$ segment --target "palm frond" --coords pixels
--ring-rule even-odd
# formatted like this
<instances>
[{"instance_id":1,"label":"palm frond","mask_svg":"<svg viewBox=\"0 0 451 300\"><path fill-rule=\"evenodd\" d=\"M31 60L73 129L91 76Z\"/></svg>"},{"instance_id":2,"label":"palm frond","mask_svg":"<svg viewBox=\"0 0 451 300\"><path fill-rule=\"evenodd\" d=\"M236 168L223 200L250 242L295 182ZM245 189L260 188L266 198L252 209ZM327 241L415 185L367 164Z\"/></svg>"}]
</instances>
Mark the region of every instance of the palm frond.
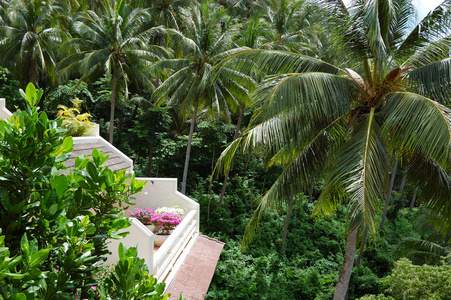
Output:
<instances>
[{"instance_id":1,"label":"palm frond","mask_svg":"<svg viewBox=\"0 0 451 300\"><path fill-rule=\"evenodd\" d=\"M321 72L333 74L338 74L340 69L330 64L314 58L300 54L280 51L262 50L257 50L245 48L237 48L225 52L216 57L222 61L218 66L218 68L231 64L242 73L247 74L253 74L256 68L265 74L290 73L315 72Z\"/></svg>"},{"instance_id":2,"label":"palm frond","mask_svg":"<svg viewBox=\"0 0 451 300\"><path fill-rule=\"evenodd\" d=\"M390 2L385 0L370 0L365 2L362 12L364 16L363 17L363 24L367 31L368 38L368 42L373 54L378 60L380 62L386 61L388 49L387 41L384 38L384 33L389 29L386 22L390 22L393 18L394 13L390 6Z\"/></svg>"},{"instance_id":3,"label":"palm frond","mask_svg":"<svg viewBox=\"0 0 451 300\"><path fill-rule=\"evenodd\" d=\"M178 115L181 120L185 120L191 115L193 106L195 102L200 97L200 93L198 93L198 86L200 82L201 78L194 73L190 73L185 79L183 83L173 94L171 98L171 103L178 103ZM200 104L198 109L202 109Z\"/></svg>"},{"instance_id":4,"label":"palm frond","mask_svg":"<svg viewBox=\"0 0 451 300\"><path fill-rule=\"evenodd\" d=\"M251 124L256 124L261 120L265 120L286 112L298 113L302 113L306 118L314 120L323 120L329 118L333 119L350 111L352 98L355 90L353 82L347 78L325 73L297 73L293 74L278 75L269 77L262 82L253 94L253 106L261 108L251 122Z\"/></svg>"},{"instance_id":5,"label":"palm frond","mask_svg":"<svg viewBox=\"0 0 451 300\"><path fill-rule=\"evenodd\" d=\"M322 129L315 137L307 142L303 145L295 148L290 147L291 151L296 153L294 156L292 152L287 155L287 148L282 149L281 153L277 153L278 159L282 159L285 166L284 170L267 192L259 199L259 205L252 217L250 222L246 227L242 242L242 249L246 248L250 243L254 234L258 231L259 222L261 218L262 212L271 209L281 209L285 207L289 198L291 191L299 191L307 187L312 176L315 175L324 167L325 163L331 152L335 151L343 141L345 137L343 129L342 118L336 119L336 121ZM232 153L236 151L236 144L229 148Z\"/></svg>"},{"instance_id":6,"label":"palm frond","mask_svg":"<svg viewBox=\"0 0 451 300\"><path fill-rule=\"evenodd\" d=\"M186 54L187 55L202 55L202 52L195 40L191 39L192 38L187 37L180 32L175 30L169 29L167 29L167 30L171 37L173 43L179 47L181 47Z\"/></svg>"},{"instance_id":7,"label":"palm frond","mask_svg":"<svg viewBox=\"0 0 451 300\"><path fill-rule=\"evenodd\" d=\"M423 153L433 158L439 163L446 167L449 163L450 159L451 127L451 110L441 104L423 96L416 94L403 92L389 94L386 98L386 106L382 112L385 116L385 121L383 125L383 131L386 137L400 149Z\"/></svg>"},{"instance_id":8,"label":"palm frond","mask_svg":"<svg viewBox=\"0 0 451 300\"><path fill-rule=\"evenodd\" d=\"M413 90L414 90L419 94L433 99L442 104L447 105L451 104L451 58L447 58L442 60L428 64L414 70L409 73L409 83Z\"/></svg>"},{"instance_id":9,"label":"palm frond","mask_svg":"<svg viewBox=\"0 0 451 300\"><path fill-rule=\"evenodd\" d=\"M436 161L424 153L418 152L405 151L403 155L410 167L408 174L409 181L413 183L422 190L422 199L425 204L434 214L436 218L434 225L441 233L449 234L451 227L451 202L448 200L451 199L451 178L446 170Z\"/></svg>"},{"instance_id":10,"label":"palm frond","mask_svg":"<svg viewBox=\"0 0 451 300\"><path fill-rule=\"evenodd\" d=\"M445 0L418 23L399 47L399 48L395 56L400 58L405 57L410 57L418 50L427 46L431 43L450 35L451 26L451 20L450 16L451 12L451 0Z\"/></svg>"},{"instance_id":11,"label":"palm frond","mask_svg":"<svg viewBox=\"0 0 451 300\"><path fill-rule=\"evenodd\" d=\"M437 261L441 256L447 256L451 251L451 249L442 246L436 243L426 240L409 237L403 239L400 245L403 249L404 254L411 254L409 255L416 254L435 256Z\"/></svg>"},{"instance_id":12,"label":"palm frond","mask_svg":"<svg viewBox=\"0 0 451 300\"><path fill-rule=\"evenodd\" d=\"M156 89L152 95L152 101L155 101L158 106L162 104L164 100L167 96L175 91L180 86L184 87L184 81L186 81L186 77L191 76L192 71L189 66L183 68L179 70L167 79Z\"/></svg>"},{"instance_id":13,"label":"palm frond","mask_svg":"<svg viewBox=\"0 0 451 300\"><path fill-rule=\"evenodd\" d=\"M189 66L190 61L187 59L164 59L166 60L161 60L154 63L151 66L147 67L147 72L151 73L152 74L156 74L160 71L165 69L172 70L176 70L178 71L185 67Z\"/></svg>"},{"instance_id":14,"label":"palm frond","mask_svg":"<svg viewBox=\"0 0 451 300\"><path fill-rule=\"evenodd\" d=\"M451 36L446 36L448 37L443 38L431 43L424 47L418 50L404 62L403 61L402 67L412 68L419 68L436 62L444 59L448 58L450 54L451 44Z\"/></svg>"},{"instance_id":15,"label":"palm frond","mask_svg":"<svg viewBox=\"0 0 451 300\"><path fill-rule=\"evenodd\" d=\"M373 108L369 114L360 124L355 127L349 140L338 149L334 158L334 162L328 175L327 183L317 202L313 215L324 214L329 214L335 210L337 206L347 196L351 228L356 228L362 222L369 228L374 230L376 216L380 208L381 201L383 197L383 187L388 176L388 157L384 140L380 136L380 128Z\"/></svg>"}]
</instances>

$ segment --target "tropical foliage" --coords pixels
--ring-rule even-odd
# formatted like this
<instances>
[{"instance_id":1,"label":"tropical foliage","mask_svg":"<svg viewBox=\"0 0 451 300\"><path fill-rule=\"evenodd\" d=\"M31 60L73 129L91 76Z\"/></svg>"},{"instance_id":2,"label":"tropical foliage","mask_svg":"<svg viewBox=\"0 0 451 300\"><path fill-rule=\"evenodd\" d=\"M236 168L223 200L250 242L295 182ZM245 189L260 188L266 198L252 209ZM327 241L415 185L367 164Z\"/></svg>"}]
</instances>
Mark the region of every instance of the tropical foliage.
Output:
<instances>
[{"instance_id":1,"label":"tropical foliage","mask_svg":"<svg viewBox=\"0 0 451 300\"><path fill-rule=\"evenodd\" d=\"M446 2L434 10L412 30L413 5L406 1L385 2L371 1L367 3L356 2L349 9L341 3L333 3L328 6L332 16L330 20L338 34L337 41L351 58L350 62L358 72L295 53L255 50L230 51L228 61L247 60L253 63L243 63L241 69L249 72L257 65L269 74L259 85L253 96L253 104L257 107L248 129L227 148L219 161L228 167L239 146L245 150L258 146L263 148L269 164L282 164L286 169L263 197L247 229L243 244L247 245L256 229L263 210L283 207L292 189L301 190L307 186L310 178L326 171L326 184L316 204L315 214L329 214L346 200L349 217L348 246L334 299L343 299L346 293L354 258L358 229L368 228L374 231L388 176L388 170L392 161L400 158L410 165L408 175L412 181L430 193L424 199L430 209L440 216L438 226L445 232L451 227L448 180L449 143L451 139L449 109L444 105L449 104L450 73L449 8L450 3ZM421 27L422 35L417 34Z\"/></svg>"},{"instance_id":2,"label":"tropical foliage","mask_svg":"<svg viewBox=\"0 0 451 300\"><path fill-rule=\"evenodd\" d=\"M145 183L136 181L133 175L125 175L125 171L112 171L102 166L107 158L97 150L93 150L92 159L76 159L75 168L65 176L63 162L69 158L73 143L71 137L63 138L66 130L60 128L62 120L49 120L44 112L38 113L36 106L43 93L31 84L21 93L28 101L25 111L17 111L10 119L0 121L1 152L0 212L2 217L0 227L0 299L73 299L75 292L79 297L96 296L93 287L102 295L115 295L122 298L121 293L147 299L165 299L169 296L162 296L165 284L157 284L155 278L150 278L143 264L144 260L137 258L136 249L126 249L121 245L119 250L120 260L113 275L102 284L95 281L94 274L102 262L107 251L105 242L107 238L117 238L124 234L116 234L119 229L125 228L130 225L120 208L130 203L130 196L140 191ZM127 286L123 286L123 280L118 280L116 276L123 278L128 277ZM136 290L129 288L136 285L140 287Z\"/></svg>"},{"instance_id":3,"label":"tropical foliage","mask_svg":"<svg viewBox=\"0 0 451 300\"><path fill-rule=\"evenodd\" d=\"M118 147L135 161L134 169L137 175L179 177L182 191L201 203L201 231L227 241L226 250L213 281L208 298L293 298L296 290L306 299L331 298L338 278L338 298L343 297L349 280L348 296L351 300L369 293L400 297L397 293L389 293L383 279L395 267L394 260L406 255L415 263L437 264L449 251L450 213L449 197L450 87L450 1L446 0L428 14L417 20L415 7L410 0L356 0L344 5L342 1L267 0L263 1L119 0L78 0L74 1L0 0L0 97L6 97L8 108L27 110L17 90L31 81L44 89L39 105L50 116L56 116L58 104L69 107L76 98L83 100L81 110L92 116L90 120L99 124L100 133ZM0 257L12 257L10 268L16 267L15 254L29 246L41 258L32 266L44 272L46 247L58 247L51 243L44 245L34 232L48 227L29 216L39 209L37 204L23 215L16 211L0 221L6 249ZM21 183L31 192L64 180L47 170L52 163L29 158L44 173L45 185L27 168L32 179ZM123 250L126 255L121 271L108 277L108 285L127 273L145 286L152 286L152 282L124 266L129 264L142 266L132 250ZM421 217L430 221L427 230L413 226L418 205L427 210ZM42 114L32 118L39 133L42 122L55 127L62 121L51 121ZM68 176L77 181L87 174L87 162L80 161L81 169ZM35 136L58 147L61 140L43 133ZM225 177L209 180L219 156L226 147L216 171ZM359 266L351 272L355 250L360 245ZM377 232L382 209L386 211L385 227ZM18 219L21 241L10 234ZM125 284L116 290L125 297L133 298ZM246 252L239 253L238 241L244 234ZM24 236L27 221L34 222L29 235ZM111 291L99 292L106 297L119 297ZM75 275L66 281L77 282L84 276ZM318 261L317 265L306 264L305 257ZM57 244L64 238L64 231L58 231ZM93 249L102 252L99 239ZM47 256L56 262L54 249ZM268 223L280 229L272 231L267 229ZM51 217L49 223L50 228L58 222ZM390 169L394 185L388 184ZM43 146L40 151L58 151ZM65 193L58 201L69 201ZM56 216L65 206L58 204ZM345 267L340 277L338 271L341 264ZM15 193L25 192L26 188L17 188ZM321 217L339 211L328 219ZM281 286L284 292L274 294ZM348 247L343 243L348 235Z\"/></svg>"}]
</instances>

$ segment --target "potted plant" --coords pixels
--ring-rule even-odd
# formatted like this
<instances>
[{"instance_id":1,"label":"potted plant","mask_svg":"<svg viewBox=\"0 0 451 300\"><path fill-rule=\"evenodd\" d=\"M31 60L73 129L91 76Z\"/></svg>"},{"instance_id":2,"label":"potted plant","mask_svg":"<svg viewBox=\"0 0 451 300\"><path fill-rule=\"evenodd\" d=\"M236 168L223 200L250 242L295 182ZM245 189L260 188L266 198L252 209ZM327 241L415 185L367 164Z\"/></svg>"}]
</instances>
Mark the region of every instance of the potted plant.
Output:
<instances>
[{"instance_id":1,"label":"potted plant","mask_svg":"<svg viewBox=\"0 0 451 300\"><path fill-rule=\"evenodd\" d=\"M180 208L179 206L175 205L176 206L168 207L161 207L157 208L155 212L156 214L171 213L176 214L182 216L184 213L184 209Z\"/></svg>"},{"instance_id":2,"label":"potted plant","mask_svg":"<svg viewBox=\"0 0 451 300\"><path fill-rule=\"evenodd\" d=\"M152 219L155 215L155 211L153 209L147 208L136 208L130 213L130 217L133 217L137 219L146 226L153 232L155 231L155 225Z\"/></svg>"},{"instance_id":3,"label":"potted plant","mask_svg":"<svg viewBox=\"0 0 451 300\"><path fill-rule=\"evenodd\" d=\"M172 230L174 230L177 225L181 223L182 219L180 215L170 212L166 212L159 214L155 213L152 217L152 222L155 226L155 230L156 240L155 245L160 246L169 236Z\"/></svg>"}]
</instances>

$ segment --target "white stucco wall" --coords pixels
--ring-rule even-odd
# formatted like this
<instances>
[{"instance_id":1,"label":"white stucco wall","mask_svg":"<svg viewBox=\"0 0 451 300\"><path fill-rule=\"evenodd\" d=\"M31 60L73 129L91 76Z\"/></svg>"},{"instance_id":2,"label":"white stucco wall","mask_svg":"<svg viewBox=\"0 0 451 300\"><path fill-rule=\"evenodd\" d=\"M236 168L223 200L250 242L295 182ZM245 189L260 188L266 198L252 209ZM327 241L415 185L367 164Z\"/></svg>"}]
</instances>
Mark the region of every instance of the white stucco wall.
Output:
<instances>
[{"instance_id":1,"label":"white stucco wall","mask_svg":"<svg viewBox=\"0 0 451 300\"><path fill-rule=\"evenodd\" d=\"M129 216L130 211L135 207L140 208L149 208L156 209L163 206L169 207L176 205L184 209L186 214L191 210L199 210L199 204L188 197L177 191L177 179L173 178L136 178L137 180L144 181L148 181L140 194L132 196L137 198L131 201L135 203L135 206L131 206L125 215Z\"/></svg>"}]
</instances>

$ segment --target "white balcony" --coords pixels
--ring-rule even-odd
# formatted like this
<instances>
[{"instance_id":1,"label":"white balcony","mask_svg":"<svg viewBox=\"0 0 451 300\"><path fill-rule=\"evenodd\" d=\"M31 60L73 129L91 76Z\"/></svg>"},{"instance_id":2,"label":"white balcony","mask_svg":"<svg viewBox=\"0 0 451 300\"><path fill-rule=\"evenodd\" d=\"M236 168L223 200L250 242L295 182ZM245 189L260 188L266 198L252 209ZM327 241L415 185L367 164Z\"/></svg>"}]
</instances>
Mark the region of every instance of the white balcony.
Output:
<instances>
[{"instance_id":1,"label":"white balcony","mask_svg":"<svg viewBox=\"0 0 451 300\"><path fill-rule=\"evenodd\" d=\"M149 208L156 209L163 206L169 207L176 205L184 209L185 213L182 221L175 229L161 247L154 247L154 234L138 220L132 217L132 226L124 230L130 232L124 239L118 240L112 240L108 247L112 254L107 261L113 263L117 261L118 257L117 251L119 243L123 243L127 247L137 247L139 257L143 258L149 267L149 271L160 281L170 282L173 276L182 263L192 246L199 232L199 204L177 191L177 179L155 178L137 178L138 180L149 181L144 187L142 193L135 195L134 206L129 207L126 211L127 217L134 208Z\"/></svg>"}]
</instances>

